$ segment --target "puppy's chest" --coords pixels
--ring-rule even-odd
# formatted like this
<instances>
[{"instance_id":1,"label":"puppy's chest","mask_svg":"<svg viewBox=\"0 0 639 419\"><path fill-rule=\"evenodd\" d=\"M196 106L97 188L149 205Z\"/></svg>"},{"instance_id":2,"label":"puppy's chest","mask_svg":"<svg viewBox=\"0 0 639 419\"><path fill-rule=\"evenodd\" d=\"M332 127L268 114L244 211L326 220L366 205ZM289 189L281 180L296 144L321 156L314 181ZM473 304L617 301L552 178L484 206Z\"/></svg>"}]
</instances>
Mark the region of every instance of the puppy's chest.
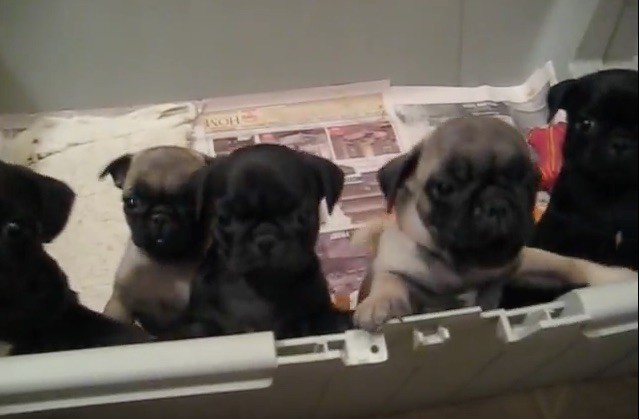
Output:
<instances>
[{"instance_id":1,"label":"puppy's chest","mask_svg":"<svg viewBox=\"0 0 639 419\"><path fill-rule=\"evenodd\" d=\"M140 313L151 314L159 318L172 317L186 308L189 300L192 279L195 274L195 268L190 269L182 267L176 268L166 267L142 266L128 272L126 279L119 287L120 295L124 303L131 311Z\"/></svg>"},{"instance_id":2,"label":"puppy's chest","mask_svg":"<svg viewBox=\"0 0 639 419\"><path fill-rule=\"evenodd\" d=\"M374 270L395 273L435 294L449 294L463 291L465 285L462 278L444 264L428 256L409 238L399 230L387 229L381 236L377 255L373 265Z\"/></svg>"},{"instance_id":3,"label":"puppy's chest","mask_svg":"<svg viewBox=\"0 0 639 419\"><path fill-rule=\"evenodd\" d=\"M480 304L479 300L483 298L484 290L494 285L499 286L500 281L508 268L488 269L473 269L463 272L459 272L442 260L431 255L400 231L390 229L385 231L380 239L379 250L373 266L373 270L391 272L400 276L408 282L411 298L414 304L421 307L419 311L432 311L431 309L449 309Z\"/></svg>"},{"instance_id":4,"label":"puppy's chest","mask_svg":"<svg viewBox=\"0 0 639 419\"><path fill-rule=\"evenodd\" d=\"M570 234L576 239L583 240L583 245L613 251L629 245L637 247L637 231L639 225L637 215L638 207L636 201L632 202L613 203L609 205L591 209L582 209L582 212L575 211L575 213L569 215L564 212L559 212L559 217L571 226Z\"/></svg>"},{"instance_id":5,"label":"puppy's chest","mask_svg":"<svg viewBox=\"0 0 639 419\"><path fill-rule=\"evenodd\" d=\"M224 281L219 285L217 298L219 299L224 321L231 332L252 332L272 329L276 318L275 308L272 303L262 297L246 282L242 279L236 278L232 281Z\"/></svg>"}]
</instances>

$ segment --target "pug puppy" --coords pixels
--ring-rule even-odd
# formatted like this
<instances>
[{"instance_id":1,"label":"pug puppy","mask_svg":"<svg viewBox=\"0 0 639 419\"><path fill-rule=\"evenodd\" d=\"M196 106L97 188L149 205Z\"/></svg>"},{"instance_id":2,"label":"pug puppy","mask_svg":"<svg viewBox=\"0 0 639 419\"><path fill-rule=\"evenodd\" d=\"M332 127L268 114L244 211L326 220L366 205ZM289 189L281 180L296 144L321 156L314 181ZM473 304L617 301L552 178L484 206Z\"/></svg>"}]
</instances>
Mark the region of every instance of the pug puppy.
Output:
<instances>
[{"instance_id":1,"label":"pug puppy","mask_svg":"<svg viewBox=\"0 0 639 419\"><path fill-rule=\"evenodd\" d=\"M356 308L354 319L355 325L370 331L376 330L389 319L417 313L477 305L486 310L498 307L504 284L508 281L533 282L538 285L552 287L567 283L582 285L637 278L637 273L624 269L612 269L581 260L566 258L541 250L524 247L533 231L533 211L539 176L523 137L511 126L497 119L488 117L470 117L449 120L407 154L390 161L377 174L390 211L394 209L394 217L373 224L359 234L376 243L376 253L371 269L369 294Z\"/></svg>"},{"instance_id":2,"label":"pug puppy","mask_svg":"<svg viewBox=\"0 0 639 419\"><path fill-rule=\"evenodd\" d=\"M214 247L210 249L194 284L189 309L190 323L187 336L212 336L272 330L277 339L341 332L350 326L350 315L336 311L331 302L328 289L315 249L320 226L319 205L324 198L330 213L341 194L344 182L344 174L338 166L325 159L277 145L262 144L239 149L228 156L219 158L200 173L201 204L205 211L213 214Z\"/></svg>"},{"instance_id":3,"label":"pug puppy","mask_svg":"<svg viewBox=\"0 0 639 419\"><path fill-rule=\"evenodd\" d=\"M117 320L128 323L138 322L150 333L159 336L177 326L188 303L191 283L208 245L208 233L196 212L196 196L189 179L199 169L205 166L210 159L201 154L185 148L170 146L148 148L134 155L126 154L112 161L101 173L100 178L110 175L118 188L122 189L123 209L131 234L122 259L116 273L112 295L103 313Z\"/></svg>"},{"instance_id":4,"label":"pug puppy","mask_svg":"<svg viewBox=\"0 0 639 419\"><path fill-rule=\"evenodd\" d=\"M51 256L46 253L43 244L52 241L64 229L76 195L66 184L50 177L39 175L27 168L0 162L0 341L9 342L12 354L25 354L144 342L151 339L138 327L123 325L81 305L76 295L69 287L66 275Z\"/></svg>"},{"instance_id":5,"label":"pug puppy","mask_svg":"<svg viewBox=\"0 0 639 419\"><path fill-rule=\"evenodd\" d=\"M638 266L638 120L639 80L637 70L606 70L575 79L566 80L553 86L548 93L549 122L561 108L566 111L568 125L563 152L564 162L551 196L549 205L538 225L530 245L564 255L577 257L608 265L622 266L636 270ZM509 308L551 301L570 288L558 291L548 290L532 290L516 287L509 287L505 290L503 306Z\"/></svg>"}]
</instances>

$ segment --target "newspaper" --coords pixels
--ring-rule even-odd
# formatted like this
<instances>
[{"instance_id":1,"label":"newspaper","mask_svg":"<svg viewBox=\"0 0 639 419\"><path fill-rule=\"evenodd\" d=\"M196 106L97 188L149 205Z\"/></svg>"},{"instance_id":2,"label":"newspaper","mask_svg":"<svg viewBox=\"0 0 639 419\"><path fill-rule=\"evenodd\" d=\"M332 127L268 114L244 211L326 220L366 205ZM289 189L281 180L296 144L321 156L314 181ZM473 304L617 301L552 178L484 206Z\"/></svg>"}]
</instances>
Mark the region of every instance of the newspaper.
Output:
<instances>
[{"instance_id":1,"label":"newspaper","mask_svg":"<svg viewBox=\"0 0 639 419\"><path fill-rule=\"evenodd\" d=\"M371 85L372 91L328 96L313 100L300 94L295 101L290 95L286 102L273 100L269 103L243 105L237 98L228 108L221 100L203 104L200 117L195 122L191 146L209 155L226 155L239 148L260 143L280 144L333 160L346 174L343 194L332 214L328 215L324 206L320 235L317 250L334 302L343 309L354 308L359 287L368 267L368 254L350 245L351 232L368 219L385 214L385 202L376 178L376 172L384 163L409 149L447 119L469 115L490 115L508 122L524 133L547 124L546 96L549 87L557 81L552 65L548 64L534 72L523 85L508 87L483 86L472 88L395 86L380 90L380 85Z\"/></svg>"}]
</instances>

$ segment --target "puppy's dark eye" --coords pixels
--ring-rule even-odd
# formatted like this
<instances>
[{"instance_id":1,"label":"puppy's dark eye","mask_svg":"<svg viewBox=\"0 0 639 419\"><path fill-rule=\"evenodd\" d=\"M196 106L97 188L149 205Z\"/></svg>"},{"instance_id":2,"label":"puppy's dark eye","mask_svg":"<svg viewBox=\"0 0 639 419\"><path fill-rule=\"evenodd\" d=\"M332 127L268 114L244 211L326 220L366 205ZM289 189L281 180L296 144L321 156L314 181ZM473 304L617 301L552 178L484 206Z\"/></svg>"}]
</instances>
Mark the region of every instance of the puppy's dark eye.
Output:
<instances>
[{"instance_id":1,"label":"puppy's dark eye","mask_svg":"<svg viewBox=\"0 0 639 419\"><path fill-rule=\"evenodd\" d=\"M589 132L595 128L596 124L596 123L593 119L589 119L585 118L584 119L580 119L576 124L576 128L580 131L585 133Z\"/></svg>"},{"instance_id":2,"label":"puppy's dark eye","mask_svg":"<svg viewBox=\"0 0 639 419\"><path fill-rule=\"evenodd\" d=\"M139 208L141 204L141 201L137 196L133 195L134 196L123 197L123 202L125 209L130 210L135 210Z\"/></svg>"},{"instance_id":3,"label":"puppy's dark eye","mask_svg":"<svg viewBox=\"0 0 639 419\"><path fill-rule=\"evenodd\" d=\"M220 227L224 227L228 226L231 222L231 218L228 214L222 213L218 213L216 220L216 222Z\"/></svg>"},{"instance_id":4,"label":"puppy's dark eye","mask_svg":"<svg viewBox=\"0 0 639 419\"><path fill-rule=\"evenodd\" d=\"M23 234L24 228L20 223L16 222L9 222L2 226L0 231L3 237L10 239L14 239L19 237Z\"/></svg>"},{"instance_id":5,"label":"puppy's dark eye","mask_svg":"<svg viewBox=\"0 0 639 419\"><path fill-rule=\"evenodd\" d=\"M430 182L428 188L430 193L433 198L444 198L448 196L454 192L454 186L451 182L443 180L434 180Z\"/></svg>"}]
</instances>

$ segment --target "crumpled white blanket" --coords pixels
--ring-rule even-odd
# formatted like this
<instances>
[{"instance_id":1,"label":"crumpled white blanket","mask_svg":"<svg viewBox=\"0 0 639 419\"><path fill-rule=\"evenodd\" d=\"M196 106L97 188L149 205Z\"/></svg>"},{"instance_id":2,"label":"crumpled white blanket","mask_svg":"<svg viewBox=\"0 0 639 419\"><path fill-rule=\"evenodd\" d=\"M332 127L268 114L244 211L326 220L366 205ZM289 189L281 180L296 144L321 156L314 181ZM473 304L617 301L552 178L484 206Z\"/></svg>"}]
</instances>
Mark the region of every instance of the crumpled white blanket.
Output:
<instances>
[{"instance_id":1,"label":"crumpled white blanket","mask_svg":"<svg viewBox=\"0 0 639 419\"><path fill-rule=\"evenodd\" d=\"M78 195L66 230L48 247L48 251L56 258L68 275L73 289L79 293L82 301L93 309L102 310L110 294L114 274L122 254L128 233L121 207L121 191L114 186L110 179L98 181L98 174L113 159L127 152L133 152L156 145L187 145L198 111L196 103L179 103L158 105L138 109L126 114L114 117L92 116L80 113L70 117L44 116L38 119L27 129L11 140L2 142L0 150L3 160L29 165L38 172L55 177L68 183Z\"/></svg>"}]
</instances>

